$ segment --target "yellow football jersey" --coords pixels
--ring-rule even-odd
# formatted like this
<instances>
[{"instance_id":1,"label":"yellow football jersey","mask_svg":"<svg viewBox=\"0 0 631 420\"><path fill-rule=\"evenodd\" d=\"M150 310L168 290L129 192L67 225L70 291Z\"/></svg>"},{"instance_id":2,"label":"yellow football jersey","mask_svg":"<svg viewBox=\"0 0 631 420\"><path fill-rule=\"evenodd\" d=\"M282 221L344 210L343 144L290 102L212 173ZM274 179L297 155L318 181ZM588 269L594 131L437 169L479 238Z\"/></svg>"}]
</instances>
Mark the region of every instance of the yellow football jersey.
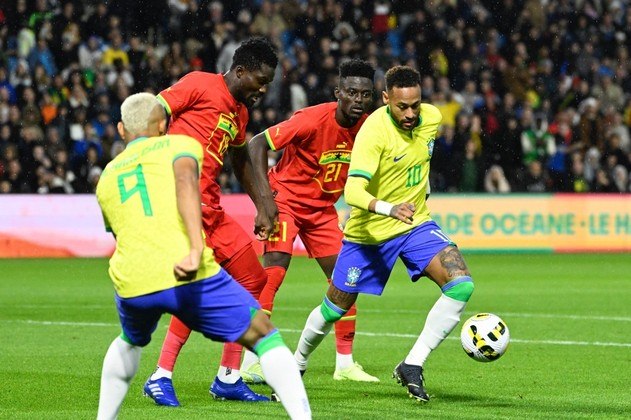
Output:
<instances>
[{"instance_id":1,"label":"yellow football jersey","mask_svg":"<svg viewBox=\"0 0 631 420\"><path fill-rule=\"evenodd\" d=\"M376 198L396 205L405 202L415 203L416 209L411 226L393 218L380 215L358 208L352 208L349 219L344 230L346 239L353 242L367 244L376 244L400 235L429 220L430 216L425 197L428 190L429 165L437 131L442 119L440 111L433 105L423 103L421 107L419 124L411 130L401 129L390 116L388 106L383 106L372 113L366 120L357 135L353 149L348 176L359 176L369 180L367 191Z\"/></svg>"},{"instance_id":2,"label":"yellow football jersey","mask_svg":"<svg viewBox=\"0 0 631 420\"><path fill-rule=\"evenodd\" d=\"M198 162L198 169L202 167L203 150L199 142L190 137L181 135L167 135L158 137L141 137L129 143L124 151L108 164L102 174L96 190L96 195L103 214L106 228L116 236L116 249L110 260L109 273L119 296L126 298L143 295L185 284L177 281L173 272L173 266L189 253L190 245L177 205L173 164L177 158L192 157ZM196 280L207 278L219 272L219 265L215 262L212 249L205 247Z\"/></svg>"}]
</instances>

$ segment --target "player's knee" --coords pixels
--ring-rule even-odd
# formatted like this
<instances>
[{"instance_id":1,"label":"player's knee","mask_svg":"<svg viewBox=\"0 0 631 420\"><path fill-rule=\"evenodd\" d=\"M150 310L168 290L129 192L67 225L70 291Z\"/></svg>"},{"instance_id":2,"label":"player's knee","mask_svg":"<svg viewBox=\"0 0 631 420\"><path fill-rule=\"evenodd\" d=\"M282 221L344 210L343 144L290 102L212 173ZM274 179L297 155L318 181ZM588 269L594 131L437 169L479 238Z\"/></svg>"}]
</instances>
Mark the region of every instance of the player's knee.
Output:
<instances>
[{"instance_id":1,"label":"player's knee","mask_svg":"<svg viewBox=\"0 0 631 420\"><path fill-rule=\"evenodd\" d=\"M237 341L248 348L253 349L258 342L275 329L268 315L261 311L251 307L251 319L249 327Z\"/></svg>"},{"instance_id":2,"label":"player's knee","mask_svg":"<svg viewBox=\"0 0 631 420\"><path fill-rule=\"evenodd\" d=\"M252 348L255 354L259 357L271 350L278 347L287 347L282 337L277 329L272 329L269 333L262 337L256 342Z\"/></svg>"},{"instance_id":3,"label":"player's knee","mask_svg":"<svg viewBox=\"0 0 631 420\"><path fill-rule=\"evenodd\" d=\"M120 338L127 343L133 346L141 347L145 347L146 346L150 343L151 339L151 335L145 336L136 336L132 338L131 338L124 332L120 333Z\"/></svg>"},{"instance_id":4,"label":"player's knee","mask_svg":"<svg viewBox=\"0 0 631 420\"><path fill-rule=\"evenodd\" d=\"M441 288L442 293L451 298L459 301L466 302L469 300L474 290L474 284L472 278L469 276L461 276L452 280L446 284Z\"/></svg>"},{"instance_id":5,"label":"player's knee","mask_svg":"<svg viewBox=\"0 0 631 420\"><path fill-rule=\"evenodd\" d=\"M333 323L339 320L344 316L347 311L339 307L333 303L325 296L325 297L320 307L321 312L325 320L330 323Z\"/></svg>"}]
</instances>

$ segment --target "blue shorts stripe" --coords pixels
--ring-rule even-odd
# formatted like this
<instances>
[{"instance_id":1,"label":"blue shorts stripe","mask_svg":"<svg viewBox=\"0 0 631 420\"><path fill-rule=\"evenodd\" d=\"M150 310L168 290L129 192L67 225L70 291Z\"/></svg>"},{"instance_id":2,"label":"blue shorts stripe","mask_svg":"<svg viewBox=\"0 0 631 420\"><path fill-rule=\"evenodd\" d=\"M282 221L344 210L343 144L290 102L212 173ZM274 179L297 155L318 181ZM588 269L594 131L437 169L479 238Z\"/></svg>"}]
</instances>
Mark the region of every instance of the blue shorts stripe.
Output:
<instances>
[{"instance_id":1,"label":"blue shorts stripe","mask_svg":"<svg viewBox=\"0 0 631 420\"><path fill-rule=\"evenodd\" d=\"M344 315L346 312L346 311L338 307L328 299L329 298L325 296L324 299L324 304L329 308L335 312L340 315Z\"/></svg>"},{"instance_id":2,"label":"blue shorts stripe","mask_svg":"<svg viewBox=\"0 0 631 420\"><path fill-rule=\"evenodd\" d=\"M461 283L466 282L471 282L473 281L471 277L469 276L462 276L454 279L447 283L443 286L441 287L441 291L444 293L453 287Z\"/></svg>"}]
</instances>

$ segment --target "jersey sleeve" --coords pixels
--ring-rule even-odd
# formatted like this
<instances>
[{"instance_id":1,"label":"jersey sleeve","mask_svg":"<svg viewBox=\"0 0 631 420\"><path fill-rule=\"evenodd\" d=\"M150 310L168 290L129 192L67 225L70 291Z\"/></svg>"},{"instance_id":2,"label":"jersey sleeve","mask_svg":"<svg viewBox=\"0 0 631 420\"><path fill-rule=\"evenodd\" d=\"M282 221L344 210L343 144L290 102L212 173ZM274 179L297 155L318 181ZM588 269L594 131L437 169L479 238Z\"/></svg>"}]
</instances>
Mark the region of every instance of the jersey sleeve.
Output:
<instances>
[{"instance_id":1,"label":"jersey sleeve","mask_svg":"<svg viewBox=\"0 0 631 420\"><path fill-rule=\"evenodd\" d=\"M301 111L297 111L292 117L265 130L264 133L270 148L275 151L285 148L289 144L294 142L298 143L303 140L309 138L313 132L313 121L310 120L307 114Z\"/></svg>"},{"instance_id":2,"label":"jersey sleeve","mask_svg":"<svg viewBox=\"0 0 631 420\"><path fill-rule=\"evenodd\" d=\"M187 157L195 159L198 167L198 171L201 171L203 158L203 149L200 143L191 137L187 136L173 136L173 139L177 145L174 149L173 154L173 163L178 159Z\"/></svg>"},{"instance_id":3,"label":"jersey sleeve","mask_svg":"<svg viewBox=\"0 0 631 420\"><path fill-rule=\"evenodd\" d=\"M102 215L104 223L105 231L109 232L113 232L109 221L107 217L103 211L102 214Z\"/></svg>"},{"instance_id":4,"label":"jersey sleeve","mask_svg":"<svg viewBox=\"0 0 631 420\"><path fill-rule=\"evenodd\" d=\"M367 192L369 181L362 177L349 177L345 185L344 194L346 203L351 206L359 208L364 210L368 210L370 202L376 198Z\"/></svg>"},{"instance_id":5,"label":"jersey sleeve","mask_svg":"<svg viewBox=\"0 0 631 420\"><path fill-rule=\"evenodd\" d=\"M374 124L364 124L357 135L354 144L348 173L349 177L356 176L371 180L379 165L380 159L383 149L385 141L382 130L376 129Z\"/></svg>"},{"instance_id":6,"label":"jersey sleeve","mask_svg":"<svg viewBox=\"0 0 631 420\"><path fill-rule=\"evenodd\" d=\"M428 125L432 129L437 132L438 128L439 128L442 121L443 117L439 109L435 106L424 102L421 106L421 113L424 123Z\"/></svg>"},{"instance_id":7,"label":"jersey sleeve","mask_svg":"<svg viewBox=\"0 0 631 420\"><path fill-rule=\"evenodd\" d=\"M106 187L105 186L106 182L99 182L96 189L95 194L97 202L101 210L101 213L104 224L105 232L112 232L111 225L109 221L107 216L106 216L103 204L103 197L104 193L103 191ZM101 175L101 179L105 180L105 177L108 173L109 168L107 165Z\"/></svg>"},{"instance_id":8,"label":"jersey sleeve","mask_svg":"<svg viewBox=\"0 0 631 420\"><path fill-rule=\"evenodd\" d=\"M183 77L173 85L157 94L157 98L164 107L169 115L176 115L185 111L200 98L203 92L203 88L204 84L200 82L194 73L189 73Z\"/></svg>"}]
</instances>

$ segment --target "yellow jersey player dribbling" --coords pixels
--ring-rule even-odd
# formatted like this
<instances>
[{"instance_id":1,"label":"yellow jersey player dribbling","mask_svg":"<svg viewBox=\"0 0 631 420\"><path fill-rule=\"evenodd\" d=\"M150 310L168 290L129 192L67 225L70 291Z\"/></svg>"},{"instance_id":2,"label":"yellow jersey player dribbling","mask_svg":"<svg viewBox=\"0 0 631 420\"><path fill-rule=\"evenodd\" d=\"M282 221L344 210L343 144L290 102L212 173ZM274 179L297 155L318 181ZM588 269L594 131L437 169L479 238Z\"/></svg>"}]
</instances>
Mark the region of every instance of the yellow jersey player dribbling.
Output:
<instances>
[{"instance_id":1,"label":"yellow jersey player dribbling","mask_svg":"<svg viewBox=\"0 0 631 420\"><path fill-rule=\"evenodd\" d=\"M469 271L459 250L442 232L439 227L431 218L426 202L428 188L429 164L435 136L442 118L438 109L432 105L421 103L420 74L411 67L395 66L386 72L386 91L382 92L384 105L369 116L357 135L350 162L349 176L344 190L347 203L353 207L344 231L345 239L334 270L332 283L321 305L311 312L301 335L295 356L301 370L306 370L308 358L331 328L332 324L343 316L357 299L358 293L381 295L398 257L404 262L413 283L425 275L441 288L441 295L428 314L422 332L405 359L394 368L393 377L406 388L410 396L421 401L428 401L429 397L424 387L423 364L429 355L455 327L473 291L473 282Z\"/></svg>"},{"instance_id":2,"label":"yellow jersey player dribbling","mask_svg":"<svg viewBox=\"0 0 631 420\"><path fill-rule=\"evenodd\" d=\"M205 245L202 231L199 174L203 153L200 143L185 135L163 135L166 125L166 116L163 108L154 96L148 93L138 93L127 98L121 106L121 120L117 128L127 144L126 150L109 163L103 172L96 191L106 226L117 238L116 249L110 261L109 274L114 284L116 304L123 332L110 345L103 363L97 419L115 419L139 364L141 348L148 344L162 314L167 313L175 315L189 327L216 341L236 341L258 354L269 384L280 397L290 417L297 419L311 419L311 414L305 390L295 362L279 334L254 298L215 262L212 249Z\"/></svg>"}]
</instances>

